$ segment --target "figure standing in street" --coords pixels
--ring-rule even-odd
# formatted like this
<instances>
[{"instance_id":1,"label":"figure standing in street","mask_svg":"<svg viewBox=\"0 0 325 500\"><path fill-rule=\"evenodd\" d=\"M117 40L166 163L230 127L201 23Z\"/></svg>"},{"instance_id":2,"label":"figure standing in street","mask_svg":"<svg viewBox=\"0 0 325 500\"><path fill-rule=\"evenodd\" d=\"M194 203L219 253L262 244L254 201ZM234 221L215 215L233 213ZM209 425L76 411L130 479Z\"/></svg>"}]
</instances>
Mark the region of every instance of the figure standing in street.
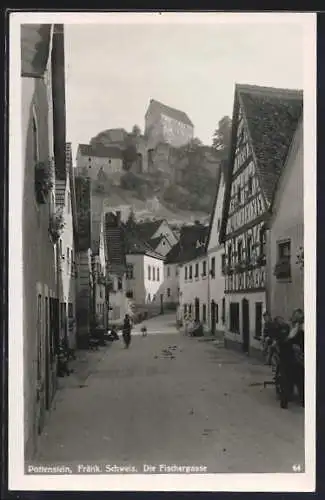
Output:
<instances>
[{"instance_id":1,"label":"figure standing in street","mask_svg":"<svg viewBox=\"0 0 325 500\"><path fill-rule=\"evenodd\" d=\"M123 328L123 334L122 334L126 350L129 346L131 341L131 325L130 318L128 314L126 314L124 319Z\"/></svg>"},{"instance_id":2,"label":"figure standing in street","mask_svg":"<svg viewBox=\"0 0 325 500\"><path fill-rule=\"evenodd\" d=\"M275 338L275 325L272 319L270 314L266 311L263 315L264 323L263 340L264 344L263 349L264 354L267 356L266 361L266 365L271 365L271 363L273 352L273 346Z\"/></svg>"}]
</instances>

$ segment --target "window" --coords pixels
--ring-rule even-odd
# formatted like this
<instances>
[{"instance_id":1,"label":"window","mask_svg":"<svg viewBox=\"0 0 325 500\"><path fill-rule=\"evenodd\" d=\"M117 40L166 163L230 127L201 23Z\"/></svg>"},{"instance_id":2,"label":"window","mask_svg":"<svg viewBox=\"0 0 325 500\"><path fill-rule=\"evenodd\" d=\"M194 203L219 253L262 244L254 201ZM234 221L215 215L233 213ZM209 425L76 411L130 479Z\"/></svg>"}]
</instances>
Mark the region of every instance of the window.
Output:
<instances>
[{"instance_id":1,"label":"window","mask_svg":"<svg viewBox=\"0 0 325 500\"><path fill-rule=\"evenodd\" d=\"M149 292L147 299L149 303L151 300L151 296Z\"/></svg>"},{"instance_id":2,"label":"window","mask_svg":"<svg viewBox=\"0 0 325 500\"><path fill-rule=\"evenodd\" d=\"M197 262L195 265L195 278L198 278L199 274L199 265Z\"/></svg>"},{"instance_id":3,"label":"window","mask_svg":"<svg viewBox=\"0 0 325 500\"><path fill-rule=\"evenodd\" d=\"M219 308L217 302L215 305L215 320L217 324L219 321Z\"/></svg>"},{"instance_id":4,"label":"window","mask_svg":"<svg viewBox=\"0 0 325 500\"><path fill-rule=\"evenodd\" d=\"M187 313L187 304L184 304L184 315L188 314Z\"/></svg>"},{"instance_id":5,"label":"window","mask_svg":"<svg viewBox=\"0 0 325 500\"><path fill-rule=\"evenodd\" d=\"M171 289L169 288L167 288L167 297L170 297L171 293Z\"/></svg>"},{"instance_id":6,"label":"window","mask_svg":"<svg viewBox=\"0 0 325 500\"><path fill-rule=\"evenodd\" d=\"M161 269L157 268L157 281L160 281L160 270Z\"/></svg>"},{"instance_id":7,"label":"window","mask_svg":"<svg viewBox=\"0 0 325 500\"><path fill-rule=\"evenodd\" d=\"M226 314L224 313L226 313L225 308L225 298L223 298L222 301L222 323L225 324L225 318Z\"/></svg>"},{"instance_id":8,"label":"window","mask_svg":"<svg viewBox=\"0 0 325 500\"><path fill-rule=\"evenodd\" d=\"M211 262L211 275L214 279L215 275L215 257L212 257Z\"/></svg>"},{"instance_id":9,"label":"window","mask_svg":"<svg viewBox=\"0 0 325 500\"><path fill-rule=\"evenodd\" d=\"M206 261L203 261L202 266L203 271L202 272L202 276L205 277L207 272L206 267Z\"/></svg>"},{"instance_id":10,"label":"window","mask_svg":"<svg viewBox=\"0 0 325 500\"><path fill-rule=\"evenodd\" d=\"M206 308L206 304L203 304L202 309L202 317L203 323L206 323L207 316L206 312L207 314Z\"/></svg>"},{"instance_id":11,"label":"window","mask_svg":"<svg viewBox=\"0 0 325 500\"><path fill-rule=\"evenodd\" d=\"M226 262L226 256L227 255L223 254L221 256L221 270L222 274L225 274Z\"/></svg>"},{"instance_id":12,"label":"window","mask_svg":"<svg viewBox=\"0 0 325 500\"><path fill-rule=\"evenodd\" d=\"M59 243L59 254L61 258L63 254L62 253L62 241L60 238Z\"/></svg>"},{"instance_id":13,"label":"window","mask_svg":"<svg viewBox=\"0 0 325 500\"><path fill-rule=\"evenodd\" d=\"M118 277L118 289L119 291L123 290L123 282L122 277Z\"/></svg>"},{"instance_id":14,"label":"window","mask_svg":"<svg viewBox=\"0 0 325 500\"><path fill-rule=\"evenodd\" d=\"M288 241L278 242L278 260L275 269L274 273L278 279L289 279L291 276L291 244L290 240L286 240Z\"/></svg>"},{"instance_id":15,"label":"window","mask_svg":"<svg viewBox=\"0 0 325 500\"><path fill-rule=\"evenodd\" d=\"M230 302L230 331L234 333L239 333L239 303L232 302L231 304Z\"/></svg>"},{"instance_id":16,"label":"window","mask_svg":"<svg viewBox=\"0 0 325 500\"><path fill-rule=\"evenodd\" d=\"M148 280L151 280L151 266L148 266Z\"/></svg>"},{"instance_id":17,"label":"window","mask_svg":"<svg viewBox=\"0 0 325 500\"><path fill-rule=\"evenodd\" d=\"M192 265L190 265L189 268L189 278L191 281L192 277Z\"/></svg>"},{"instance_id":18,"label":"window","mask_svg":"<svg viewBox=\"0 0 325 500\"><path fill-rule=\"evenodd\" d=\"M251 236L248 236L247 239L247 244L246 253L247 261L250 262L251 260Z\"/></svg>"},{"instance_id":19,"label":"window","mask_svg":"<svg viewBox=\"0 0 325 500\"><path fill-rule=\"evenodd\" d=\"M241 190L240 186L238 186L237 193L237 203L240 204L241 202Z\"/></svg>"},{"instance_id":20,"label":"window","mask_svg":"<svg viewBox=\"0 0 325 500\"><path fill-rule=\"evenodd\" d=\"M255 337L259 339L261 337L262 331L262 315L263 303L261 302L256 302L255 305Z\"/></svg>"},{"instance_id":21,"label":"window","mask_svg":"<svg viewBox=\"0 0 325 500\"><path fill-rule=\"evenodd\" d=\"M248 195L249 197L252 193L253 189L253 180L252 176L249 176L248 181Z\"/></svg>"},{"instance_id":22,"label":"window","mask_svg":"<svg viewBox=\"0 0 325 500\"><path fill-rule=\"evenodd\" d=\"M170 277L170 268L168 265L167 270L167 277Z\"/></svg>"},{"instance_id":23,"label":"window","mask_svg":"<svg viewBox=\"0 0 325 500\"><path fill-rule=\"evenodd\" d=\"M132 264L127 264L126 277L126 278L132 280L130 279L134 279L134 265Z\"/></svg>"},{"instance_id":24,"label":"window","mask_svg":"<svg viewBox=\"0 0 325 500\"><path fill-rule=\"evenodd\" d=\"M192 304L190 304L189 307L189 313L191 316L192 312Z\"/></svg>"},{"instance_id":25,"label":"window","mask_svg":"<svg viewBox=\"0 0 325 500\"><path fill-rule=\"evenodd\" d=\"M220 218L218 218L217 225L217 229L219 232L220 228L221 222Z\"/></svg>"},{"instance_id":26,"label":"window","mask_svg":"<svg viewBox=\"0 0 325 500\"><path fill-rule=\"evenodd\" d=\"M238 262L241 262L242 260L242 241L238 241L237 248L238 258Z\"/></svg>"},{"instance_id":27,"label":"window","mask_svg":"<svg viewBox=\"0 0 325 500\"><path fill-rule=\"evenodd\" d=\"M71 318L74 316L73 311L73 303L69 302L71 303L68 303L68 317Z\"/></svg>"},{"instance_id":28,"label":"window","mask_svg":"<svg viewBox=\"0 0 325 500\"><path fill-rule=\"evenodd\" d=\"M126 292L126 297L130 299L133 299L133 292L132 290L128 290L130 291Z\"/></svg>"},{"instance_id":29,"label":"window","mask_svg":"<svg viewBox=\"0 0 325 500\"><path fill-rule=\"evenodd\" d=\"M228 247L228 265L231 265L232 259L232 248L231 243Z\"/></svg>"},{"instance_id":30,"label":"window","mask_svg":"<svg viewBox=\"0 0 325 500\"><path fill-rule=\"evenodd\" d=\"M185 267L185 280L187 280L188 276L188 270L186 265Z\"/></svg>"},{"instance_id":31,"label":"window","mask_svg":"<svg viewBox=\"0 0 325 500\"><path fill-rule=\"evenodd\" d=\"M260 242L259 240L260 252L260 256L265 256L266 238L266 231L265 227L262 227L260 230L259 236Z\"/></svg>"},{"instance_id":32,"label":"window","mask_svg":"<svg viewBox=\"0 0 325 500\"><path fill-rule=\"evenodd\" d=\"M152 278L154 282L155 280L156 268L153 266L152 271Z\"/></svg>"}]
</instances>

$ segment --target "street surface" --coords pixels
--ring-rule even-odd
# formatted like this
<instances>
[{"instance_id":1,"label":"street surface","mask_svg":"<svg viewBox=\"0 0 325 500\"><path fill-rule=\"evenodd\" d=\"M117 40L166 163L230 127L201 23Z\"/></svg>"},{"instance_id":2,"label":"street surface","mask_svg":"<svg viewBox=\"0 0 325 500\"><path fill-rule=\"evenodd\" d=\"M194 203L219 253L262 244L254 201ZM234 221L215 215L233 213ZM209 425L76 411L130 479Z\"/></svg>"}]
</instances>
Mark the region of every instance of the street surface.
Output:
<instances>
[{"instance_id":1,"label":"street surface","mask_svg":"<svg viewBox=\"0 0 325 500\"><path fill-rule=\"evenodd\" d=\"M57 392L54 407L40 440L39 452L36 458L38 463L54 464L100 463L133 465L142 473L143 464L155 465L159 464L206 465L209 472L231 473L292 472L294 466L304 467L304 411L293 402L287 411L280 409L273 387L263 388L263 381L271 378L270 368L241 354L225 349L222 342L215 343L187 337L176 331L173 316L165 315L146 322L149 336L142 338L138 324L129 350L124 349L122 342L116 342L95 352L77 354L81 358L74 363L75 373L60 380L61 387Z\"/></svg>"}]
</instances>

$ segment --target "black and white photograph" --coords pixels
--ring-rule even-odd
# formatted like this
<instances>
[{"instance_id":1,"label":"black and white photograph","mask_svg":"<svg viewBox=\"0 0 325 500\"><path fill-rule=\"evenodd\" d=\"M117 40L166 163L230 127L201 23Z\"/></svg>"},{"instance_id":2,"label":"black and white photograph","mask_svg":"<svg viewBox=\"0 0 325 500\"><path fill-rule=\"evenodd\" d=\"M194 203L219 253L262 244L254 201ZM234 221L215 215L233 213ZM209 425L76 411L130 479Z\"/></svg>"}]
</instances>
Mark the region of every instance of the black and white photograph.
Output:
<instances>
[{"instance_id":1,"label":"black and white photograph","mask_svg":"<svg viewBox=\"0 0 325 500\"><path fill-rule=\"evenodd\" d=\"M16 490L195 491L313 491L315 486L316 226L316 15L296 13L165 12L34 12L10 14L9 129L9 488Z\"/></svg>"}]
</instances>

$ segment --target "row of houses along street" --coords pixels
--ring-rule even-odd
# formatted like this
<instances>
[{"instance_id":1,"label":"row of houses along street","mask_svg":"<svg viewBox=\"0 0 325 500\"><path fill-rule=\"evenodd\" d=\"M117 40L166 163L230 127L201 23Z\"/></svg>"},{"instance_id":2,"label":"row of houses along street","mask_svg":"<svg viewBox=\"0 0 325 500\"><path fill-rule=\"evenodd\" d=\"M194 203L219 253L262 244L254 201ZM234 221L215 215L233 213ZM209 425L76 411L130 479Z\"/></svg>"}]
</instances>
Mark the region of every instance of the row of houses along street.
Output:
<instances>
[{"instance_id":1,"label":"row of houses along street","mask_svg":"<svg viewBox=\"0 0 325 500\"><path fill-rule=\"evenodd\" d=\"M96 194L97 185L90 175L76 169L73 164L72 148L66 137L64 35L63 25L23 25L21 31L22 57L22 120L24 175L23 231L24 305L24 407L25 459L35 456L39 436L49 418L57 390L59 373L58 353L62 345L74 352L90 349L94 330L106 331L112 324L121 324L126 313L133 317L135 324L148 319L148 329L156 327L158 331L184 326L188 316L201 322L206 336L222 336L226 347L233 348L258 357L262 350L263 314L266 310L289 321L293 310L304 306L303 228L303 92L238 84L235 88L230 159L218 169L216 197L208 226L198 223L183 227L178 234L164 219L140 223L132 213L125 219L119 210L110 209ZM108 351L106 363L115 356L122 365L121 354L112 348ZM169 323L154 323L153 317L167 317ZM141 352L135 345L135 351L144 364ZM130 365L138 363L134 353Z\"/></svg>"}]
</instances>

